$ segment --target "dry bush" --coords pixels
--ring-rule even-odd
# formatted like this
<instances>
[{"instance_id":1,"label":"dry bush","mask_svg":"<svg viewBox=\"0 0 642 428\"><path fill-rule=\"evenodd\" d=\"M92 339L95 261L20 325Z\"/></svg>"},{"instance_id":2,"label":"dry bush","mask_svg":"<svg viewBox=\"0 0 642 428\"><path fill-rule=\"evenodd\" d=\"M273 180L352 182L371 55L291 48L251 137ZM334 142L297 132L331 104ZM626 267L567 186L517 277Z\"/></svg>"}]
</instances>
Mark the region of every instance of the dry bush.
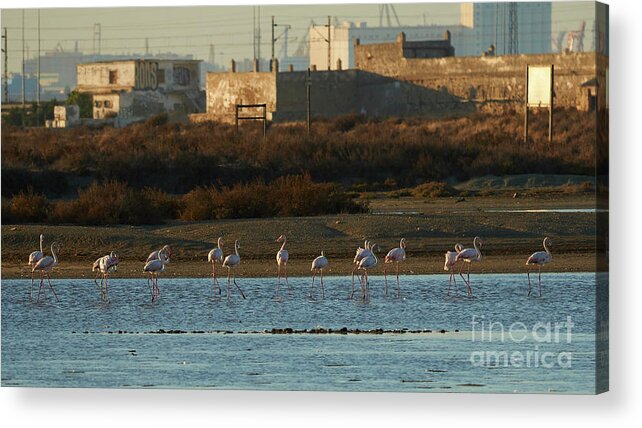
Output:
<instances>
[{"instance_id":1,"label":"dry bush","mask_svg":"<svg viewBox=\"0 0 642 428\"><path fill-rule=\"evenodd\" d=\"M34 192L31 188L26 192L22 192L15 195L10 199L3 201L3 209L2 218L4 224L13 223L42 222L46 221L49 207L49 203L44 195Z\"/></svg>"},{"instance_id":2,"label":"dry bush","mask_svg":"<svg viewBox=\"0 0 642 428\"><path fill-rule=\"evenodd\" d=\"M416 187L412 189L412 195L416 197L423 198L430 198L457 196L459 192L451 186L446 183L442 182L427 182Z\"/></svg>"}]
</instances>

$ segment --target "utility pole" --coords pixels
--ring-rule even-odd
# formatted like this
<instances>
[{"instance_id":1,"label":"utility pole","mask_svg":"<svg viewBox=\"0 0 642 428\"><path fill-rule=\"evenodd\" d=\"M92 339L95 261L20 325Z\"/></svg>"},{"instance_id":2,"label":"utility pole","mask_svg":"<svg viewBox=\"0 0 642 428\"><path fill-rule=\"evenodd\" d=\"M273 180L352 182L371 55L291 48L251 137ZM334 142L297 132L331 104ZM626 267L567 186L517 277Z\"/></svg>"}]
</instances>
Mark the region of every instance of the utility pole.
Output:
<instances>
[{"instance_id":1,"label":"utility pole","mask_svg":"<svg viewBox=\"0 0 642 428\"><path fill-rule=\"evenodd\" d=\"M307 69L306 78L306 85L307 119L307 129L308 135L310 134L311 130L311 81L310 68Z\"/></svg>"},{"instance_id":2,"label":"utility pole","mask_svg":"<svg viewBox=\"0 0 642 428\"><path fill-rule=\"evenodd\" d=\"M261 23L260 6L257 6L257 53L260 64L261 54Z\"/></svg>"},{"instance_id":3,"label":"utility pole","mask_svg":"<svg viewBox=\"0 0 642 428\"><path fill-rule=\"evenodd\" d=\"M253 57L254 61L257 57L256 52L256 33L257 35L256 28L256 6L253 6Z\"/></svg>"},{"instance_id":4,"label":"utility pole","mask_svg":"<svg viewBox=\"0 0 642 428\"><path fill-rule=\"evenodd\" d=\"M274 30L276 25L274 21L274 16L272 16L271 19L271 59L273 60L275 57L275 40L276 42L275 35L275 30Z\"/></svg>"},{"instance_id":5,"label":"utility pole","mask_svg":"<svg viewBox=\"0 0 642 428\"><path fill-rule=\"evenodd\" d=\"M24 9L22 9L22 65L21 74L22 72L21 80L22 86L21 84L22 102L22 126L26 125L25 124L25 66L25 43L24 20Z\"/></svg>"},{"instance_id":6,"label":"utility pole","mask_svg":"<svg viewBox=\"0 0 642 428\"><path fill-rule=\"evenodd\" d=\"M7 29L8 28L4 27L4 33L2 37L4 40L2 51L3 52L4 60L3 74L4 82L3 81L4 96L2 100L3 103L9 103L8 94L8 58Z\"/></svg>"},{"instance_id":7,"label":"utility pole","mask_svg":"<svg viewBox=\"0 0 642 428\"><path fill-rule=\"evenodd\" d=\"M328 70L331 70L331 18L332 17L328 16L328 22L326 26L327 26L328 31L327 35L328 49L328 57L327 62L328 60L328 67L327 65Z\"/></svg>"},{"instance_id":8,"label":"utility pole","mask_svg":"<svg viewBox=\"0 0 642 428\"><path fill-rule=\"evenodd\" d=\"M41 73L40 50L40 8L37 11L38 30L37 35L38 35L37 52L38 57L37 58L37 83L36 87L37 93L37 105L36 120L37 126L40 126L40 81Z\"/></svg>"}]
</instances>

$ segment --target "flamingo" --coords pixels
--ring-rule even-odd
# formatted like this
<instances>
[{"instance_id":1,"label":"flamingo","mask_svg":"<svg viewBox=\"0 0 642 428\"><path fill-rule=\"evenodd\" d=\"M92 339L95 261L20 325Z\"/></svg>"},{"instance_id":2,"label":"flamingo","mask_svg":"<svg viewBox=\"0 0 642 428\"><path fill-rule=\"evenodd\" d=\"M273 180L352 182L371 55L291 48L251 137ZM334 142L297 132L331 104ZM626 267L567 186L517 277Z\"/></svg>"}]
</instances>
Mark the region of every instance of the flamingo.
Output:
<instances>
[{"instance_id":1,"label":"flamingo","mask_svg":"<svg viewBox=\"0 0 642 428\"><path fill-rule=\"evenodd\" d=\"M355 255L353 262L355 266L352 272L352 291L349 298L352 299L354 292L354 279L355 273L359 268L359 264L361 260L365 257L372 255L372 252L370 246L370 241L366 239L364 242L364 247L357 247Z\"/></svg>"},{"instance_id":2,"label":"flamingo","mask_svg":"<svg viewBox=\"0 0 642 428\"><path fill-rule=\"evenodd\" d=\"M40 251L33 251L29 256L28 261L28 265L33 268L38 261L44 257L43 246L44 239L44 235L40 234L39 240L40 246ZM32 299L32 293L34 282L34 273L32 269L30 295L30 299Z\"/></svg>"},{"instance_id":3,"label":"flamingo","mask_svg":"<svg viewBox=\"0 0 642 428\"><path fill-rule=\"evenodd\" d=\"M469 248L465 249L458 253L455 258L455 262L462 260L467 263L468 268L467 273L468 281L462 276L463 263L460 268L459 274L466 284L468 296L472 298L472 290L470 286L470 267L472 262L477 262L481 261L482 257L480 250L482 243L480 237L475 237L473 243L474 248Z\"/></svg>"},{"instance_id":4,"label":"flamingo","mask_svg":"<svg viewBox=\"0 0 642 428\"><path fill-rule=\"evenodd\" d=\"M406 247L405 238L401 238L400 242L399 247L390 250L385 257L385 264L395 263L396 267L397 291L397 297L401 296L400 295L399 274L399 263L406 259L406 254L405 249ZM385 294L387 297L388 291L387 274L385 265L384 266L385 290Z\"/></svg>"},{"instance_id":5,"label":"flamingo","mask_svg":"<svg viewBox=\"0 0 642 428\"><path fill-rule=\"evenodd\" d=\"M169 263L171 255L172 255L171 248L169 245L165 245L159 250L154 251L150 253L146 261L146 263L159 258L159 254L162 250L165 254L165 258L164 263Z\"/></svg>"},{"instance_id":6,"label":"flamingo","mask_svg":"<svg viewBox=\"0 0 642 428\"><path fill-rule=\"evenodd\" d=\"M44 299L46 299L46 292L44 292L44 275L46 275L48 280L48 284L56 299L56 301L60 301L58 297L50 282L50 277L49 273L53 270L53 268L59 265L57 256L56 251L53 247L59 247L57 243L53 242L51 245L51 250L52 256L44 256L33 266L32 271L32 275L36 270L40 271L40 285L37 298L37 302L39 302L40 291L43 290L44 294Z\"/></svg>"},{"instance_id":7,"label":"flamingo","mask_svg":"<svg viewBox=\"0 0 642 428\"><path fill-rule=\"evenodd\" d=\"M368 297L369 286L368 269L374 268L378 263L378 259L375 254L375 250L376 244L371 244L370 247L371 253L362 259L359 263L357 270L363 270L364 272L361 277L362 297L366 301Z\"/></svg>"},{"instance_id":8,"label":"flamingo","mask_svg":"<svg viewBox=\"0 0 642 428\"><path fill-rule=\"evenodd\" d=\"M230 281L231 269L235 268L239 266L241 261L238 250L240 247L239 242L237 239L234 246L236 252L227 256L224 260L222 266L227 267L228 269L227 282L227 286L226 290L228 301L231 293L229 293ZM243 292L236 282L236 275L234 272L233 282L234 284L241 294L243 299L246 298Z\"/></svg>"},{"instance_id":9,"label":"flamingo","mask_svg":"<svg viewBox=\"0 0 642 428\"><path fill-rule=\"evenodd\" d=\"M279 288L281 281L281 265L283 265L285 276L286 285L290 288L289 286L287 272L287 263L289 259L289 254L287 250L285 250L286 240L286 236L282 233L275 242L282 242L282 246L276 255L277 266L278 282Z\"/></svg>"},{"instance_id":10,"label":"flamingo","mask_svg":"<svg viewBox=\"0 0 642 428\"><path fill-rule=\"evenodd\" d=\"M216 298L216 290L218 290L219 297L221 294L221 289L217 279L216 272L216 263L223 263L223 247L224 243L222 237L219 237L217 243L217 247L212 249L208 254L208 262L212 264L212 275L214 286L214 294Z\"/></svg>"},{"instance_id":11,"label":"flamingo","mask_svg":"<svg viewBox=\"0 0 642 428\"><path fill-rule=\"evenodd\" d=\"M541 267L546 264L552 261L552 255L547 245L553 244L549 237L545 237L543 241L543 246L546 251L541 251L533 253L527 260L525 264L529 266L527 275L528 277L528 297L531 293L531 287L530 276L531 266L538 265L538 283L539 295L541 298Z\"/></svg>"},{"instance_id":12,"label":"flamingo","mask_svg":"<svg viewBox=\"0 0 642 428\"><path fill-rule=\"evenodd\" d=\"M159 274L165 270L165 264L168 262L169 258L166 251L166 247L164 247L157 252L157 258L151 260L146 262L144 266L143 271L150 274L150 278L148 278L148 285L151 280L151 290L152 304L158 298L160 297L160 290L158 286L158 278Z\"/></svg>"},{"instance_id":13,"label":"flamingo","mask_svg":"<svg viewBox=\"0 0 642 428\"><path fill-rule=\"evenodd\" d=\"M455 251L447 251L445 254L445 258L444 271L450 271L449 283L448 288L448 296L449 294L452 280L454 281L456 290L457 293L457 286L455 276L455 272L454 268L457 263L456 258L459 253L463 250L463 245L458 243L455 246Z\"/></svg>"},{"instance_id":14,"label":"flamingo","mask_svg":"<svg viewBox=\"0 0 642 428\"><path fill-rule=\"evenodd\" d=\"M322 293L322 296L324 299L323 269L327 268L328 264L328 260L325 256L323 251L321 251L321 255L317 257L312 261L311 270L314 272L312 278L312 283L309 296L312 298L312 294L314 287L314 281L316 276L319 271L320 275L320 285Z\"/></svg>"},{"instance_id":15,"label":"flamingo","mask_svg":"<svg viewBox=\"0 0 642 428\"><path fill-rule=\"evenodd\" d=\"M119 261L117 254L112 251L109 255L106 255L97 259L94 263L92 267L92 271L98 271L102 278L99 287L101 294L101 299L104 301L109 302L108 291L108 286L107 282L109 273L117 271L117 268ZM104 291L103 288L103 283L104 285ZM95 282L97 283L95 277Z\"/></svg>"}]
</instances>

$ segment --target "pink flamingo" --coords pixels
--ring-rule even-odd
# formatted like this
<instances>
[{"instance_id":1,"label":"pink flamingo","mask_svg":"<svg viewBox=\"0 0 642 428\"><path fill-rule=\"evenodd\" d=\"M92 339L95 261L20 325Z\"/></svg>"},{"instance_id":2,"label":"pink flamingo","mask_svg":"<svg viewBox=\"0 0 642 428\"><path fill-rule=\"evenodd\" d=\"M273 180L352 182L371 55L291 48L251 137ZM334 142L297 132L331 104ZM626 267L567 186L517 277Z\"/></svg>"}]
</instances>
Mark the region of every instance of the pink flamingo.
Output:
<instances>
[{"instance_id":1,"label":"pink flamingo","mask_svg":"<svg viewBox=\"0 0 642 428\"><path fill-rule=\"evenodd\" d=\"M406 254L405 250L406 246L405 238L401 238L399 247L397 248L391 249L385 257L385 264L395 263L396 267L397 291L397 297L401 296L400 295L399 272L399 263L404 261L406 258ZM386 297L388 294L387 271L386 273L387 268L384 265L385 291Z\"/></svg>"},{"instance_id":2,"label":"pink flamingo","mask_svg":"<svg viewBox=\"0 0 642 428\"><path fill-rule=\"evenodd\" d=\"M312 261L311 270L313 272L312 279L312 283L309 295L311 299L313 297L314 283L315 278L318 272L320 274L320 285L322 293L322 298L324 298L323 270L329 265L328 259L324 256L324 251L321 251L321 255L317 257Z\"/></svg>"},{"instance_id":3,"label":"pink flamingo","mask_svg":"<svg viewBox=\"0 0 642 428\"><path fill-rule=\"evenodd\" d=\"M152 303L156 301L156 299L160 297L160 290L158 286L158 278L159 274L165 270L165 264L168 262L169 258L166 252L166 248L164 247L157 252L157 258L151 260L146 262L144 266L143 271L150 274L150 277L148 279L148 286L151 280L151 297Z\"/></svg>"},{"instance_id":4,"label":"pink flamingo","mask_svg":"<svg viewBox=\"0 0 642 428\"><path fill-rule=\"evenodd\" d=\"M444 271L450 271L450 274L448 288L448 296L449 294L452 280L454 281L457 294L457 286L455 276L455 272L454 268L457 263L456 257L463 249L463 245L459 243L455 245L455 251L447 251L445 254L445 258Z\"/></svg>"},{"instance_id":5,"label":"pink flamingo","mask_svg":"<svg viewBox=\"0 0 642 428\"><path fill-rule=\"evenodd\" d=\"M355 266L352 272L352 290L349 299L352 299L354 294L354 279L355 273L359 268L359 264L362 259L373 254L370 247L370 241L366 239L364 242L364 247L357 247L355 255L353 262Z\"/></svg>"},{"instance_id":6,"label":"pink flamingo","mask_svg":"<svg viewBox=\"0 0 642 428\"><path fill-rule=\"evenodd\" d=\"M531 285L530 278L531 266L538 265L538 283L539 295L541 298L541 267L546 264L552 261L552 255L547 245L547 244L551 245L552 241L546 236L543 241L543 246L546 251L541 251L533 253L528 259L525 264L529 266L527 275L528 279L528 297L531 293Z\"/></svg>"},{"instance_id":7,"label":"pink flamingo","mask_svg":"<svg viewBox=\"0 0 642 428\"><path fill-rule=\"evenodd\" d=\"M42 290L44 295L44 299L46 299L46 293L44 290L44 275L48 276L47 277L49 287L53 293L57 301L60 301L54 289L51 284L50 279L49 273L53 270L53 268L59 265L55 247L59 248L58 244L55 242L51 244L51 250L52 256L45 256L38 261L32 268L32 275L36 270L40 271L40 285L37 298L37 302L39 302L40 292Z\"/></svg>"},{"instance_id":8,"label":"pink flamingo","mask_svg":"<svg viewBox=\"0 0 642 428\"><path fill-rule=\"evenodd\" d=\"M240 247L239 241L236 239L234 247L236 253L228 255L223 262L223 266L228 268L227 283L226 293L228 301L230 297L229 286L230 288L230 282L231 270L237 268L240 264L241 259L238 250ZM241 294L243 299L246 298L242 290L236 282L236 275L234 272L233 281L234 284Z\"/></svg>"},{"instance_id":9,"label":"pink flamingo","mask_svg":"<svg viewBox=\"0 0 642 428\"><path fill-rule=\"evenodd\" d=\"M363 301L368 300L369 296L369 280L368 269L374 268L378 263L378 259L375 254L375 248L378 244L371 244L370 247L371 253L365 257L361 259L358 266L358 270L363 270L364 272L361 277L362 295Z\"/></svg>"},{"instance_id":10,"label":"pink flamingo","mask_svg":"<svg viewBox=\"0 0 642 428\"><path fill-rule=\"evenodd\" d=\"M216 292L218 289L218 295L221 296L221 288L218 282L216 272L216 263L223 263L223 247L224 243L222 237L219 237L217 243L217 247L213 248L208 254L208 262L212 264L212 275L214 286L214 295L216 298Z\"/></svg>"},{"instance_id":11,"label":"pink flamingo","mask_svg":"<svg viewBox=\"0 0 642 428\"><path fill-rule=\"evenodd\" d=\"M455 262L462 260L466 263L468 267L467 272L467 280L462 276L463 263L460 269L459 274L466 284L468 296L472 298L472 290L470 286L470 267L472 262L477 262L481 261L482 257L480 250L482 243L479 237L475 237L473 244L474 248L468 248L463 250L456 255Z\"/></svg>"},{"instance_id":12,"label":"pink flamingo","mask_svg":"<svg viewBox=\"0 0 642 428\"><path fill-rule=\"evenodd\" d=\"M172 253L171 248L169 245L165 245L159 250L154 251L150 253L146 261L146 263L159 258L159 254L162 250L165 256L165 260L164 263L169 263Z\"/></svg>"},{"instance_id":13,"label":"pink flamingo","mask_svg":"<svg viewBox=\"0 0 642 428\"><path fill-rule=\"evenodd\" d=\"M109 255L106 255L97 259L94 263L92 267L92 271L97 271L101 278L100 284L96 282L97 277L95 278L95 282L99 287L101 295L101 300L109 303L108 290L108 274L117 271L117 268L119 261L118 257L116 253L112 251Z\"/></svg>"},{"instance_id":14,"label":"pink flamingo","mask_svg":"<svg viewBox=\"0 0 642 428\"><path fill-rule=\"evenodd\" d=\"M28 265L33 269L37 262L44 257L43 246L44 239L44 235L40 234L39 240L40 246L40 251L33 251L29 256L28 261ZM34 282L34 272L32 269L31 282L30 295L30 299L32 299L32 293Z\"/></svg>"},{"instance_id":15,"label":"pink flamingo","mask_svg":"<svg viewBox=\"0 0 642 428\"><path fill-rule=\"evenodd\" d=\"M288 281L287 270L287 263L289 259L289 254L287 250L285 250L286 240L286 236L282 233L275 242L282 242L282 245L279 251L277 252L276 257L277 265L278 285L280 289L281 277L281 267L282 265L285 273L285 281L287 286L289 290L290 289Z\"/></svg>"}]
</instances>

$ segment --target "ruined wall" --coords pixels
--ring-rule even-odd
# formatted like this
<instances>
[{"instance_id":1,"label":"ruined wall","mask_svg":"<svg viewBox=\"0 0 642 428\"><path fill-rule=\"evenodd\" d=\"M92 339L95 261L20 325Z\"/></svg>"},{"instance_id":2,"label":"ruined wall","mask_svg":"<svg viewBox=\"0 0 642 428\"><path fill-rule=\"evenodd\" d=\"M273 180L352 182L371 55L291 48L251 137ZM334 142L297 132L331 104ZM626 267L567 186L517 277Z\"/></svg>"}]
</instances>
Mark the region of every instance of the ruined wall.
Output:
<instances>
[{"instance_id":1,"label":"ruined wall","mask_svg":"<svg viewBox=\"0 0 642 428\"><path fill-rule=\"evenodd\" d=\"M134 61L115 61L107 63L90 63L77 65L77 89L82 92L91 92L95 93L116 91L129 89L134 87L136 82L136 69ZM110 83L110 72L116 73L112 75L112 83Z\"/></svg>"},{"instance_id":2,"label":"ruined wall","mask_svg":"<svg viewBox=\"0 0 642 428\"><path fill-rule=\"evenodd\" d=\"M277 98L276 93L276 83L275 74L270 72L248 72L244 73L208 73L206 79L206 114L216 120L227 122L234 122L235 104L267 104L268 119L271 120L272 114L276 109ZM252 111L244 110L243 115L250 115Z\"/></svg>"},{"instance_id":3,"label":"ruined wall","mask_svg":"<svg viewBox=\"0 0 642 428\"><path fill-rule=\"evenodd\" d=\"M598 105L605 106L605 80L604 71L608 65L608 58L594 53L553 54L531 55L516 55L492 57L453 57L434 59L404 58L400 53L398 43L373 45L355 45L355 65L359 69L405 81L423 87L446 92L456 97L468 100L474 103L480 108L499 108L505 106L519 107L523 101L526 65L542 65L555 64L555 102L557 106L584 109L588 107L588 90L580 85L596 77L599 86L598 93Z\"/></svg>"}]
</instances>

